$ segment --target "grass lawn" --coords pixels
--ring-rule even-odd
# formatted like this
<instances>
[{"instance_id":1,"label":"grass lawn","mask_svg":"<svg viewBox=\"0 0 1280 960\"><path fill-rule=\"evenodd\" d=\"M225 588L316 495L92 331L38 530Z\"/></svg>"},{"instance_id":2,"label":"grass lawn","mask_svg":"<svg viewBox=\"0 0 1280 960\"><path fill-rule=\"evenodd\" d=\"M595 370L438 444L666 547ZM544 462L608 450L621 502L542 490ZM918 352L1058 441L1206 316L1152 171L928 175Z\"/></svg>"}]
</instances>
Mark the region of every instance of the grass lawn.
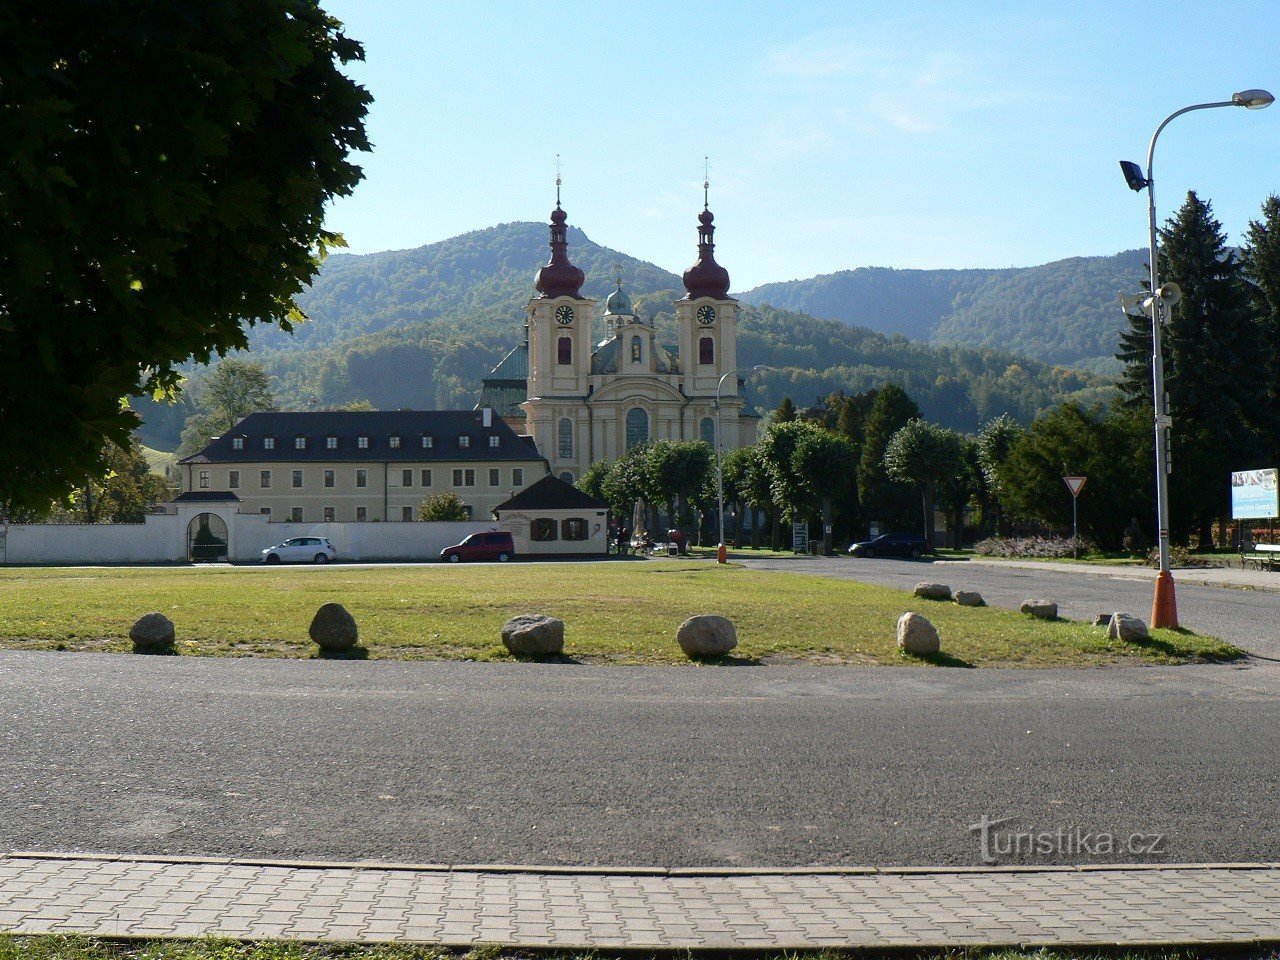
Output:
<instances>
[{"instance_id":1,"label":"grass lawn","mask_svg":"<svg viewBox=\"0 0 1280 960\"><path fill-rule=\"evenodd\" d=\"M483 947L461 954L420 947L389 945L339 945L327 946L282 942L243 943L213 940L112 943L92 939L54 936L0 936L0 960L527 960L536 957L561 960L608 960L619 955L599 950L587 954L540 952L534 955ZM1186 949L1093 953L1087 951L958 949L950 953L914 954L915 960L1090 960L1169 960L1195 958L1200 954ZM840 960L843 956L874 957L874 952L860 950L855 954L843 954L837 951L779 954L776 960ZM887 951L885 956L902 957L903 951Z\"/></svg>"},{"instance_id":2,"label":"grass lawn","mask_svg":"<svg viewBox=\"0 0 1280 960\"><path fill-rule=\"evenodd\" d=\"M579 660L627 663L685 663L674 638L677 626L691 614L718 613L732 617L738 629L740 658L770 662L882 664L921 663L896 650L896 620L907 609L929 616L943 638L943 664L986 666L1089 666L1113 663L1164 663L1239 657L1240 651L1220 641L1183 632L1155 631L1150 642L1141 646L1110 641L1102 629L1079 623L1038 621L1014 612L921 600L897 590L807 575L757 571L693 560L463 566L254 568L0 568L0 647L125 652L129 627L141 614L159 610L175 622L182 654L305 657L314 651L306 632L316 608L330 600L344 604L357 619L362 643L374 658L508 660L499 635L502 623L517 613L542 612L566 621L566 654Z\"/></svg>"}]
</instances>

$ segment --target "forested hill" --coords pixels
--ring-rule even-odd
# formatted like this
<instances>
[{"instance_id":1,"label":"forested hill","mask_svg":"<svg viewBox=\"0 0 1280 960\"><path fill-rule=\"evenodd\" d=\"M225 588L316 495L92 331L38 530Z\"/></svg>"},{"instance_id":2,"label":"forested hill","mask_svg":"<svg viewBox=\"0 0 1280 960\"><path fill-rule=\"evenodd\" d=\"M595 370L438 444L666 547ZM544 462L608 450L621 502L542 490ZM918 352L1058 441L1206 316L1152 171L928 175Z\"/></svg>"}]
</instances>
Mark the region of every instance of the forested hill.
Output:
<instances>
[{"instance_id":1,"label":"forested hill","mask_svg":"<svg viewBox=\"0 0 1280 960\"><path fill-rule=\"evenodd\" d=\"M1107 257L1077 257L1029 268L947 270L903 270L867 267L799 280L766 284L737 295L746 302L771 305L890 334L900 333L913 339L1005 350L1049 363L1100 367L1112 360L1123 321L1116 294L1137 291L1144 273L1146 251L1134 250Z\"/></svg>"},{"instance_id":2,"label":"forested hill","mask_svg":"<svg viewBox=\"0 0 1280 960\"><path fill-rule=\"evenodd\" d=\"M368 255L334 255L325 262L314 286L299 301L311 319L291 335L258 327L251 332L252 354L270 371L274 396L283 407L295 409L365 401L379 408L459 408L476 404L481 377L523 338L524 306L532 294L535 271L547 260L547 226L535 223L510 223L416 249ZM1011 352L918 342L833 320L820 320L799 311L743 304L738 359L743 369L762 363L770 369L749 374L747 395L761 410L775 407L786 394L802 406L837 390L862 391L893 380L908 390L931 420L972 431L988 419L1006 412L1024 422L1069 396L1088 402L1106 397L1109 387L1093 376L1018 357ZM619 272L640 314L652 317L666 343L674 339L673 301L684 294L679 276L592 242L579 231L570 229L571 257L587 274L585 294L605 298ZM141 400L136 405L147 421L142 435L149 446L172 450L189 406L163 408ZM882 313L893 314L895 297L885 295Z\"/></svg>"}]
</instances>

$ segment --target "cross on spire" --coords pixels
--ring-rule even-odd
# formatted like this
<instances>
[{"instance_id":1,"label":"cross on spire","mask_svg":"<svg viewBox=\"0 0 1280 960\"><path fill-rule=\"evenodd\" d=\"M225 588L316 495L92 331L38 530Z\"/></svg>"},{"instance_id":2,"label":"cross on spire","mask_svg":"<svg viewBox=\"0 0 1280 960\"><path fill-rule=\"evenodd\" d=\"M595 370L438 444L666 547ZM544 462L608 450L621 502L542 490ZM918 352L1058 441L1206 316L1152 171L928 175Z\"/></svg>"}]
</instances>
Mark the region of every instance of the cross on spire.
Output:
<instances>
[{"instance_id":1,"label":"cross on spire","mask_svg":"<svg viewBox=\"0 0 1280 960\"><path fill-rule=\"evenodd\" d=\"M555 156L555 161L556 177L555 181L556 189L556 206L558 210L561 205L561 165L560 156L557 152Z\"/></svg>"},{"instance_id":2,"label":"cross on spire","mask_svg":"<svg viewBox=\"0 0 1280 960\"><path fill-rule=\"evenodd\" d=\"M709 208L709 157L704 155L704 210Z\"/></svg>"}]
</instances>

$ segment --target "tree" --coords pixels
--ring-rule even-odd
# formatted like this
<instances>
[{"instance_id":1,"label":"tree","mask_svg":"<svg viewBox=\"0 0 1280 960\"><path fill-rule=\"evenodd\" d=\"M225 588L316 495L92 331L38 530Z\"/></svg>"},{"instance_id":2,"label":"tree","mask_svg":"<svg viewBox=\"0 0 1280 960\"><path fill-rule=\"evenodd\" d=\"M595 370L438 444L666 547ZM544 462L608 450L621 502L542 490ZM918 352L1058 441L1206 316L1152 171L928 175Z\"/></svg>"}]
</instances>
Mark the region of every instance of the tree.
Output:
<instances>
[{"instance_id":1,"label":"tree","mask_svg":"<svg viewBox=\"0 0 1280 960\"><path fill-rule=\"evenodd\" d=\"M939 480L936 493L937 504L945 513L952 549L960 549L963 545L965 511L976 497L983 510L984 520L987 507L986 485L978 455L978 444L976 438L957 434L960 445L960 455L954 471L944 475Z\"/></svg>"},{"instance_id":2,"label":"tree","mask_svg":"<svg viewBox=\"0 0 1280 960\"><path fill-rule=\"evenodd\" d=\"M911 420L920 418L920 410L903 389L891 382L878 391L865 423L865 439L862 446L857 473L858 494L863 518L880 520L892 527L911 523L911 518L919 515L911 485L897 482L889 476L884 465L884 455L891 437Z\"/></svg>"},{"instance_id":3,"label":"tree","mask_svg":"<svg viewBox=\"0 0 1280 960\"><path fill-rule=\"evenodd\" d=\"M784 396L779 405L774 412L773 423L783 423L795 421L797 415L795 404L789 396Z\"/></svg>"},{"instance_id":4,"label":"tree","mask_svg":"<svg viewBox=\"0 0 1280 960\"><path fill-rule=\"evenodd\" d=\"M745 449L749 452L740 481L742 493L747 501L764 512L769 523L771 547L776 550L779 546L780 529L778 508L772 494L770 471L761 444L757 444ZM753 521L752 530L752 548L759 548L759 535L757 526Z\"/></svg>"},{"instance_id":5,"label":"tree","mask_svg":"<svg viewBox=\"0 0 1280 960\"><path fill-rule=\"evenodd\" d=\"M612 464L604 460L597 460L591 464L583 472L576 485L580 490L597 499L607 500L604 491L605 482L612 468Z\"/></svg>"},{"instance_id":6,"label":"tree","mask_svg":"<svg viewBox=\"0 0 1280 960\"><path fill-rule=\"evenodd\" d=\"M1260 352L1257 359L1263 362L1266 370L1261 401L1267 420L1262 426L1267 464L1272 465L1280 464L1280 430L1276 427L1280 416L1280 198L1273 194L1262 204L1262 219L1250 221L1241 255L1242 264L1248 280L1252 312L1259 326Z\"/></svg>"},{"instance_id":7,"label":"tree","mask_svg":"<svg viewBox=\"0 0 1280 960\"><path fill-rule=\"evenodd\" d=\"M1187 543L1191 532L1196 532L1202 545L1211 543L1211 522L1229 511L1229 473L1258 464L1257 413L1267 372L1266 364L1258 361L1261 354L1261 327L1252 318L1242 268L1209 204L1193 192L1163 230L1159 262L1162 282L1177 282L1183 293L1164 332L1166 381L1175 428L1170 483L1171 534L1177 542ZM1120 359L1126 364L1120 387L1129 403L1134 406L1151 405L1151 329L1148 317L1134 317L1121 340Z\"/></svg>"},{"instance_id":8,"label":"tree","mask_svg":"<svg viewBox=\"0 0 1280 960\"><path fill-rule=\"evenodd\" d=\"M612 464L601 484L600 496L608 502L616 515L629 525L637 503L648 498L647 446L640 446L631 449Z\"/></svg>"},{"instance_id":9,"label":"tree","mask_svg":"<svg viewBox=\"0 0 1280 960\"><path fill-rule=\"evenodd\" d=\"M806 478L806 485L821 507L824 553L829 556L832 552L834 528L834 505L836 498L852 489L857 462L857 454L853 445L847 438L824 428L810 428L799 439L792 456L792 470Z\"/></svg>"},{"instance_id":10,"label":"tree","mask_svg":"<svg viewBox=\"0 0 1280 960\"><path fill-rule=\"evenodd\" d=\"M712 471L713 457L711 447L703 441L671 441L663 440L650 445L647 449L647 466L648 484L654 496L667 504L669 518L675 526L681 528L687 522L685 506L705 486Z\"/></svg>"},{"instance_id":11,"label":"tree","mask_svg":"<svg viewBox=\"0 0 1280 960\"><path fill-rule=\"evenodd\" d=\"M178 452L180 456L193 455L205 447L214 437L223 435L250 413L272 409L275 404L264 368L258 362L229 356L209 370L200 380L193 391L197 411L184 426Z\"/></svg>"},{"instance_id":12,"label":"tree","mask_svg":"<svg viewBox=\"0 0 1280 960\"><path fill-rule=\"evenodd\" d=\"M418 509L418 520L423 521L452 522L463 522L472 519L463 501L454 493L449 490L426 498L421 502Z\"/></svg>"},{"instance_id":13,"label":"tree","mask_svg":"<svg viewBox=\"0 0 1280 960\"><path fill-rule=\"evenodd\" d=\"M755 447L742 447L724 454L722 461L723 490L725 502L731 509L734 517L733 534L735 541L740 542L747 507L750 503L754 511L754 503L750 498L749 476L756 453ZM751 526L754 532L756 526L753 514Z\"/></svg>"},{"instance_id":14,"label":"tree","mask_svg":"<svg viewBox=\"0 0 1280 960\"><path fill-rule=\"evenodd\" d=\"M15 0L0 6L0 89L4 89L4 134L0 139L0 365L0 501L19 506L53 501L107 470L107 443L125 446L139 418L119 401L124 397L177 391L180 364L247 347L247 326L274 323L287 330L301 317L292 299L311 281L327 248L342 240L322 227L327 202L350 193L362 174L347 156L369 147L363 124L371 96L340 71L364 52L314 0L127 0L106 4Z\"/></svg>"},{"instance_id":15,"label":"tree","mask_svg":"<svg viewBox=\"0 0 1280 960\"><path fill-rule=\"evenodd\" d=\"M1125 528L1135 516L1149 532L1154 530L1154 465L1149 451L1151 408L1116 404L1106 411L1090 410L1069 402L1039 417L1012 445L1008 455L996 469L999 487L1009 507L1022 517L1062 531L1070 530L1072 514L1071 496L1062 478L1066 475L1086 475L1088 483L1079 501L1079 530L1106 550L1121 548Z\"/></svg>"},{"instance_id":16,"label":"tree","mask_svg":"<svg viewBox=\"0 0 1280 960\"><path fill-rule=\"evenodd\" d=\"M885 468L891 479L904 484L914 484L920 492L923 511L924 534L929 551L934 550L934 505L939 486L954 478L967 467L963 439L956 431L934 425L918 418L910 421L894 434L886 448L884 459Z\"/></svg>"},{"instance_id":17,"label":"tree","mask_svg":"<svg viewBox=\"0 0 1280 960\"><path fill-rule=\"evenodd\" d=\"M148 509L170 498L171 492L165 478L153 472L137 443L131 439L125 446L111 445L102 454L109 468L102 478L93 480L60 503L47 505L45 510L33 512L26 517L27 522L52 521L70 523L143 523Z\"/></svg>"},{"instance_id":18,"label":"tree","mask_svg":"<svg viewBox=\"0 0 1280 960\"><path fill-rule=\"evenodd\" d=\"M988 532L1007 533L1009 514L1004 490L999 481L1000 471L1010 454L1012 448L1025 429L1006 413L984 424L976 439L977 460L990 502L994 507L994 523L989 523L985 509L983 519Z\"/></svg>"}]
</instances>

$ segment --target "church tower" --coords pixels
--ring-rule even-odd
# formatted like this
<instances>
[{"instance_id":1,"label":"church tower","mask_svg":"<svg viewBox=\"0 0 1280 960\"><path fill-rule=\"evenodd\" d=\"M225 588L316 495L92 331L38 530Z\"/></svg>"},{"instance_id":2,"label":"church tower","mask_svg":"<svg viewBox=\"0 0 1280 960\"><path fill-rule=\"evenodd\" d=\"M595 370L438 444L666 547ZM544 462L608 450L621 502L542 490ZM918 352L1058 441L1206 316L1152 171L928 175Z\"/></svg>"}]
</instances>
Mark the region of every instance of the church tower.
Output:
<instances>
[{"instance_id":1,"label":"church tower","mask_svg":"<svg viewBox=\"0 0 1280 960\"><path fill-rule=\"evenodd\" d=\"M567 238L567 214L561 209L557 177L557 204L550 217L550 260L536 275L535 288L538 293L526 307L529 351L528 400L522 405L527 414L527 427L544 456L551 462L552 472L575 483L588 463L586 414L583 402L588 393L595 300L581 296L581 287L585 279L583 271L569 260Z\"/></svg>"},{"instance_id":2,"label":"church tower","mask_svg":"<svg viewBox=\"0 0 1280 960\"><path fill-rule=\"evenodd\" d=\"M709 185L704 182L704 210L699 214L698 241L698 261L682 275L687 295L675 304L684 392L691 396L715 396L720 379L724 374L737 369L736 340L738 302L728 295L730 281L728 271L716 262L714 255L714 217L709 208L706 192ZM727 378L719 391L722 398L738 398L737 375Z\"/></svg>"}]
</instances>

